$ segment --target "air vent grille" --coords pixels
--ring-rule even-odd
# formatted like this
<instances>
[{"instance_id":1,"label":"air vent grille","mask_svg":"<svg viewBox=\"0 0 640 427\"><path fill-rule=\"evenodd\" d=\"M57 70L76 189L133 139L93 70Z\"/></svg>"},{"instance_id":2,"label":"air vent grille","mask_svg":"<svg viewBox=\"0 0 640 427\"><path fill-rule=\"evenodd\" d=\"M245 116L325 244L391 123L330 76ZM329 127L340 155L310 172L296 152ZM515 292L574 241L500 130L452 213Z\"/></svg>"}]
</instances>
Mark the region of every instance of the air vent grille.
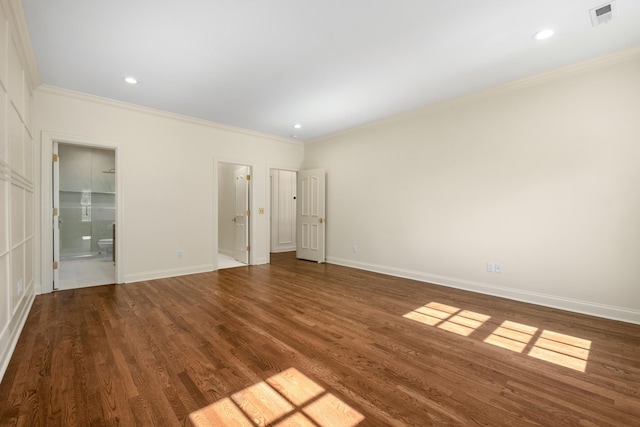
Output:
<instances>
[{"instance_id":1,"label":"air vent grille","mask_svg":"<svg viewBox=\"0 0 640 427\"><path fill-rule=\"evenodd\" d=\"M590 10L591 22L594 27L603 23L609 22L615 15L616 11L615 0Z\"/></svg>"}]
</instances>

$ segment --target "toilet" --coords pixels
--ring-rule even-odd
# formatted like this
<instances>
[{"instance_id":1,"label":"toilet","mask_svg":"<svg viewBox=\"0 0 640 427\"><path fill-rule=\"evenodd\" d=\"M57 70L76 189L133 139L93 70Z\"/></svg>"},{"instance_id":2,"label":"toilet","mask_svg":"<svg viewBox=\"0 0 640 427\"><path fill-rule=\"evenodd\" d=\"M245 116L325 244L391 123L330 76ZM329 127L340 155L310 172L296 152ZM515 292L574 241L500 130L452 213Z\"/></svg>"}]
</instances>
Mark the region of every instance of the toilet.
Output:
<instances>
[{"instance_id":1,"label":"toilet","mask_svg":"<svg viewBox=\"0 0 640 427\"><path fill-rule=\"evenodd\" d=\"M101 239L98 241L98 245L104 252L104 261L111 261L113 258L113 240L112 238L109 238L105 239Z\"/></svg>"}]
</instances>

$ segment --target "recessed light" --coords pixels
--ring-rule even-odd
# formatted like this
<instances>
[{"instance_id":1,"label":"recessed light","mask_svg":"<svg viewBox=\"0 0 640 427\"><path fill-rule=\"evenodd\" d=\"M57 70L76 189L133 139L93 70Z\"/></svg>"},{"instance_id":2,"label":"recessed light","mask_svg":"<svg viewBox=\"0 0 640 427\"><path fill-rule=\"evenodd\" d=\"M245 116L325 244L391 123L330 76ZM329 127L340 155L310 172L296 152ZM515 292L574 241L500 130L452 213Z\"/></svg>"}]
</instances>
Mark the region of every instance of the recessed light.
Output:
<instances>
[{"instance_id":1,"label":"recessed light","mask_svg":"<svg viewBox=\"0 0 640 427\"><path fill-rule=\"evenodd\" d=\"M550 37L554 34L554 30L549 28L547 28L539 31L534 34L533 37L536 40L542 40L546 39Z\"/></svg>"},{"instance_id":2,"label":"recessed light","mask_svg":"<svg viewBox=\"0 0 640 427\"><path fill-rule=\"evenodd\" d=\"M300 129L302 126L302 125L298 123L294 125L295 130L296 129Z\"/></svg>"},{"instance_id":3,"label":"recessed light","mask_svg":"<svg viewBox=\"0 0 640 427\"><path fill-rule=\"evenodd\" d=\"M133 77L129 76L127 77L125 77L124 80L125 82L131 85L134 85L138 84L138 80Z\"/></svg>"}]
</instances>

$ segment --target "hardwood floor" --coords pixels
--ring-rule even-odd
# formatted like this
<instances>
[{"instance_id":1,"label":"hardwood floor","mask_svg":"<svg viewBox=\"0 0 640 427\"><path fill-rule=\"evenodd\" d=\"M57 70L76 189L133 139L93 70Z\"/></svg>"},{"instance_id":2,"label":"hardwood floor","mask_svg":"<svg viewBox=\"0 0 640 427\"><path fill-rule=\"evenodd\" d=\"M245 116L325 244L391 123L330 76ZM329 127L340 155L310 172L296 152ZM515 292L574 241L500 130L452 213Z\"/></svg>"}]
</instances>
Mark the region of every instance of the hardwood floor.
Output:
<instances>
[{"instance_id":1,"label":"hardwood floor","mask_svg":"<svg viewBox=\"0 0 640 427\"><path fill-rule=\"evenodd\" d=\"M253 425L375 426L391 425L582 426L640 426L640 326L602 319L331 265L297 261L289 254L273 254L271 264L132 284L63 291L37 297L0 388L0 424L28 426L108 426Z\"/></svg>"}]
</instances>

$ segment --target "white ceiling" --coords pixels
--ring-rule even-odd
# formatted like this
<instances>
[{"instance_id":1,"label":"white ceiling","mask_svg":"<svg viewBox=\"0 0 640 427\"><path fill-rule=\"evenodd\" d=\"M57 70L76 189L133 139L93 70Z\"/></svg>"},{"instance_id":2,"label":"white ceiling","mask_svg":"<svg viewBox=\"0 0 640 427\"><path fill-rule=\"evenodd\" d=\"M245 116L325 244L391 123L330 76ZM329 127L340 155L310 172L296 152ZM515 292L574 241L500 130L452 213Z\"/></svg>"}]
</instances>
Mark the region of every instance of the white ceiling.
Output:
<instances>
[{"instance_id":1,"label":"white ceiling","mask_svg":"<svg viewBox=\"0 0 640 427\"><path fill-rule=\"evenodd\" d=\"M592 28L588 9L603 5L604 0L180 0L22 0L41 81L54 86L289 138L294 133L301 140L310 140L388 116L640 44L640 0L616 0L617 15L611 22ZM533 33L546 26L555 29L556 35L544 41L532 40ZM136 86L125 85L123 77L131 75L141 82ZM295 123L303 124L300 130L293 129Z\"/></svg>"}]
</instances>

